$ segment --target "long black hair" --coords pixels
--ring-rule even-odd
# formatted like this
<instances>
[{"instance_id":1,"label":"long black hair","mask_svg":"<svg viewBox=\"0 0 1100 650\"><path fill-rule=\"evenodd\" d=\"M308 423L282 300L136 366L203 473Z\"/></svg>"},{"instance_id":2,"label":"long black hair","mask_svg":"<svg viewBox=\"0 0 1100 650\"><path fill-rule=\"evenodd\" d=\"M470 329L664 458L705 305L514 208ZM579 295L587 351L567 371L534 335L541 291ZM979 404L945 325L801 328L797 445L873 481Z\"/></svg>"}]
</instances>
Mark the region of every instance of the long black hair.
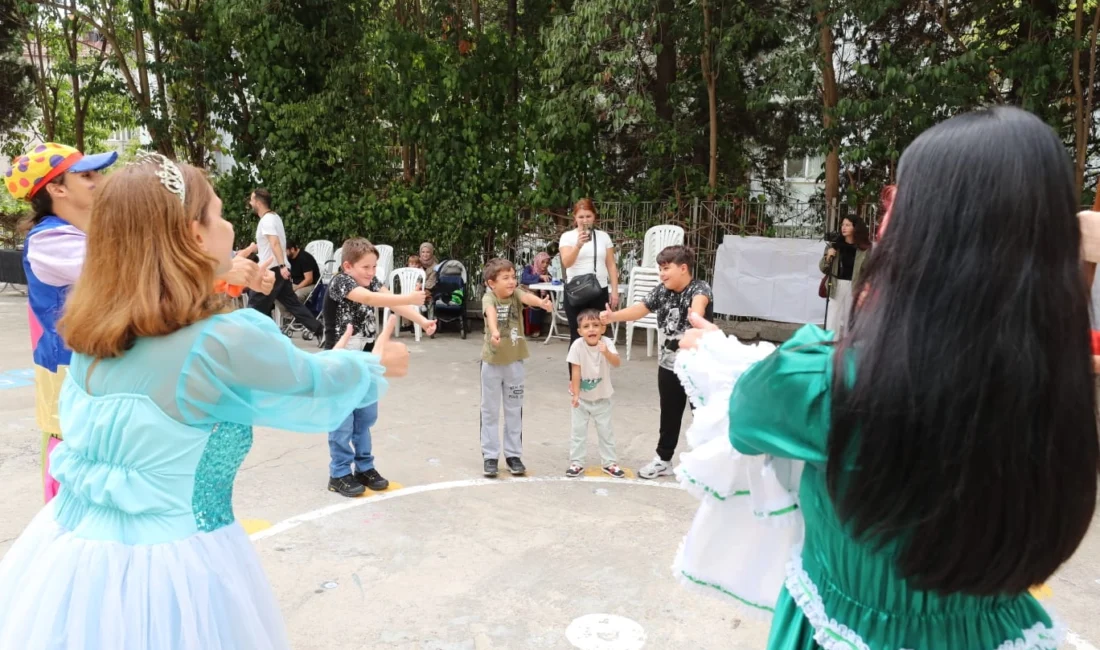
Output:
<instances>
[{"instance_id":1,"label":"long black hair","mask_svg":"<svg viewBox=\"0 0 1100 650\"><path fill-rule=\"evenodd\" d=\"M889 231L873 250L854 294L867 293L836 353L827 470L828 486L842 520L862 539L897 545L896 568L915 588L943 593L1018 594L1045 580L1075 551L1088 529L1096 504L1100 455L1090 354L1089 311L1080 258L1076 193L1068 154L1054 132L1031 113L1004 107L957 116L921 134L903 154Z\"/></svg>"}]
</instances>

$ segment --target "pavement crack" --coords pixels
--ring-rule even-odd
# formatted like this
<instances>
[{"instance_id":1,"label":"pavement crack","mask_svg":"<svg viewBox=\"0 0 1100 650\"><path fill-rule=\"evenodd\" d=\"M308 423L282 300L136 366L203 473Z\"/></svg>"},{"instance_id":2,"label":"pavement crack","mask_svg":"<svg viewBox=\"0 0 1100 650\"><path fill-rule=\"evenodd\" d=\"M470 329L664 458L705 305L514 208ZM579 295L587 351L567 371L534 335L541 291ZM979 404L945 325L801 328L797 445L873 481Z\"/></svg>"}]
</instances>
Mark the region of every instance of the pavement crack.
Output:
<instances>
[{"instance_id":1,"label":"pavement crack","mask_svg":"<svg viewBox=\"0 0 1100 650\"><path fill-rule=\"evenodd\" d=\"M288 455L299 451L316 449L319 445L311 445L303 449L301 448L297 448L289 449L276 456L248 466L242 466L240 471L242 472L257 468L266 465L268 465L283 458Z\"/></svg>"}]
</instances>

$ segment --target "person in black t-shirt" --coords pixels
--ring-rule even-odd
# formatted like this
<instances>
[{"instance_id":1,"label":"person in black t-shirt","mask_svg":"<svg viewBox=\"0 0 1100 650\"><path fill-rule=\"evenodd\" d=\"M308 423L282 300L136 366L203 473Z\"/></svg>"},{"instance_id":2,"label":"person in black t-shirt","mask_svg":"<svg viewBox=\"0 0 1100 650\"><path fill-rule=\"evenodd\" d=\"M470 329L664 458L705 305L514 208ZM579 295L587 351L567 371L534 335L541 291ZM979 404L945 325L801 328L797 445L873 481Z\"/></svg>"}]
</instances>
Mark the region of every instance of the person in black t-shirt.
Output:
<instances>
[{"instance_id":1,"label":"person in black t-shirt","mask_svg":"<svg viewBox=\"0 0 1100 650\"><path fill-rule=\"evenodd\" d=\"M287 246L287 253L290 260L290 267L291 279L295 293L303 304L313 290L314 286L320 279L320 271L317 261L310 253L300 249L296 242L290 242Z\"/></svg>"},{"instance_id":2,"label":"person in black t-shirt","mask_svg":"<svg viewBox=\"0 0 1100 650\"><path fill-rule=\"evenodd\" d=\"M661 282L644 299L625 309L612 311L609 303L599 317L605 325L617 322L635 321L655 312L659 332L663 335L664 342L659 350L657 380L660 406L659 437L654 460L638 470L638 476L646 480L673 474L672 462L679 438L683 414L688 402L686 390L674 371L681 338L692 326L689 321L689 313L695 313L712 322L714 315L712 290L706 282L693 277L695 259L693 249L674 244L663 249L656 258Z\"/></svg>"}]
</instances>

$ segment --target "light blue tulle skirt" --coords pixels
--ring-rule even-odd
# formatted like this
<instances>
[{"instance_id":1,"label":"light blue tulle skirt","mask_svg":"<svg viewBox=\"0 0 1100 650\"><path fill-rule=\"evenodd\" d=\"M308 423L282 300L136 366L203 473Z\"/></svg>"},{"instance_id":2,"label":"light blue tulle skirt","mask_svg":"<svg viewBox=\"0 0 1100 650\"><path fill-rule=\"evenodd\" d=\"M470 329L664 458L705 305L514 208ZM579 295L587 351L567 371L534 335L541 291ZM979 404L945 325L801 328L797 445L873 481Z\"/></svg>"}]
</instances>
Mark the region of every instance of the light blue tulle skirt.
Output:
<instances>
[{"instance_id":1,"label":"light blue tulle skirt","mask_svg":"<svg viewBox=\"0 0 1100 650\"><path fill-rule=\"evenodd\" d=\"M289 648L282 617L258 557L245 531L236 523L209 533L200 533L178 542L149 545L131 545L78 538L56 524L49 504L34 519L0 562L0 650L283 650Z\"/></svg>"}]
</instances>

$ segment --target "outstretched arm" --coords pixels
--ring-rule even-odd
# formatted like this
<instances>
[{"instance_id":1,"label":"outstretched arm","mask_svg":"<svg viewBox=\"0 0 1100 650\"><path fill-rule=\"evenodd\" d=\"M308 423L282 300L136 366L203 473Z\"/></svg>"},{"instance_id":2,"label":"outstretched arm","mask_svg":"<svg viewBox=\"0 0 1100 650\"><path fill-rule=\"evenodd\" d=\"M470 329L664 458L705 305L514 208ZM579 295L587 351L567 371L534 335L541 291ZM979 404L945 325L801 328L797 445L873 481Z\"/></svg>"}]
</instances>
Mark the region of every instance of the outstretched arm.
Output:
<instances>
[{"instance_id":1,"label":"outstretched arm","mask_svg":"<svg viewBox=\"0 0 1100 650\"><path fill-rule=\"evenodd\" d=\"M612 311L608 309L601 313L601 322L608 324L616 322L622 322L635 321L643 318L651 312L644 302L639 302L624 309L616 311Z\"/></svg>"},{"instance_id":2,"label":"outstretched arm","mask_svg":"<svg viewBox=\"0 0 1100 650\"><path fill-rule=\"evenodd\" d=\"M356 287L346 294L348 299L368 306L380 308L392 308L397 314L396 308L408 305L421 305L424 301L424 291L416 291L406 294L393 294L389 292L377 292L361 287ZM404 314L399 314L403 317L410 318Z\"/></svg>"},{"instance_id":3,"label":"outstretched arm","mask_svg":"<svg viewBox=\"0 0 1100 650\"><path fill-rule=\"evenodd\" d=\"M542 309L550 312L553 308L553 304L550 298L540 298L531 293L526 292L522 292L520 296L520 300L525 305Z\"/></svg>"}]
</instances>

